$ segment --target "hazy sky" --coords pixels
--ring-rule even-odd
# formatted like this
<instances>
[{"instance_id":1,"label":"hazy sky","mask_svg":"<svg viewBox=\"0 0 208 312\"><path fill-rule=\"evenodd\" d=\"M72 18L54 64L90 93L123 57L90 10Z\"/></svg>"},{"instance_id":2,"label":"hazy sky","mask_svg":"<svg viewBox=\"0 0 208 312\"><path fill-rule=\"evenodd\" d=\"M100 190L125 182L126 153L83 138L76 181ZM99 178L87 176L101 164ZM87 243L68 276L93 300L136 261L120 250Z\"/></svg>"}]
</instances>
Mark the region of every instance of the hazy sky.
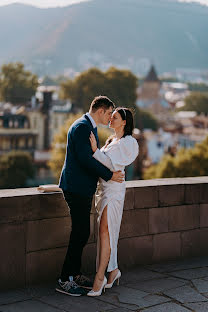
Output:
<instances>
[{"instance_id":1,"label":"hazy sky","mask_svg":"<svg viewBox=\"0 0 208 312\"><path fill-rule=\"evenodd\" d=\"M65 6L70 4L77 3L85 1L90 1L88 0L0 0L0 6L9 4L17 2L19 2L36 6L44 8L50 7ZM188 2L197 2L203 4L208 5L208 0L179 0L177 1Z\"/></svg>"}]
</instances>

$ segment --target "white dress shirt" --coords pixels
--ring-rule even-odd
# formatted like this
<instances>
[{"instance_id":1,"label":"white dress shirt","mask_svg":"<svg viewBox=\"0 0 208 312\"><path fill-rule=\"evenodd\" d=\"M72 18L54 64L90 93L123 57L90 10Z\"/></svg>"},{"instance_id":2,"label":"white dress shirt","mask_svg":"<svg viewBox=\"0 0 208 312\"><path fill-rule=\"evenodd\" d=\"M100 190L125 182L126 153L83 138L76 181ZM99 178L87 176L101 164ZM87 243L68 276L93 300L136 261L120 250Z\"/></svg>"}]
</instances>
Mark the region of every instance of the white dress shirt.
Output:
<instances>
[{"instance_id":1,"label":"white dress shirt","mask_svg":"<svg viewBox=\"0 0 208 312\"><path fill-rule=\"evenodd\" d=\"M88 111L86 114L90 120L92 124L93 128L96 128L97 126L93 118Z\"/></svg>"}]
</instances>

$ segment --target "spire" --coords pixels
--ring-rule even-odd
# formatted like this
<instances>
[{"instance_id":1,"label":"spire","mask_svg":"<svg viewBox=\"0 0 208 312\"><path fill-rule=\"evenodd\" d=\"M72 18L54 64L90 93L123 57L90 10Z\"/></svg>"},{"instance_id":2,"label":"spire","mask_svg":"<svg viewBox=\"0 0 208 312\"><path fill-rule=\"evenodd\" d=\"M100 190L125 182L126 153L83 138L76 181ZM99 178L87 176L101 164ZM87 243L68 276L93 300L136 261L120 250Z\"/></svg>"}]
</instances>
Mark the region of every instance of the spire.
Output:
<instances>
[{"instance_id":1,"label":"spire","mask_svg":"<svg viewBox=\"0 0 208 312\"><path fill-rule=\"evenodd\" d=\"M148 73L144 81L155 82L153 81L158 82L160 81L158 77L154 66L152 65L149 72Z\"/></svg>"}]
</instances>

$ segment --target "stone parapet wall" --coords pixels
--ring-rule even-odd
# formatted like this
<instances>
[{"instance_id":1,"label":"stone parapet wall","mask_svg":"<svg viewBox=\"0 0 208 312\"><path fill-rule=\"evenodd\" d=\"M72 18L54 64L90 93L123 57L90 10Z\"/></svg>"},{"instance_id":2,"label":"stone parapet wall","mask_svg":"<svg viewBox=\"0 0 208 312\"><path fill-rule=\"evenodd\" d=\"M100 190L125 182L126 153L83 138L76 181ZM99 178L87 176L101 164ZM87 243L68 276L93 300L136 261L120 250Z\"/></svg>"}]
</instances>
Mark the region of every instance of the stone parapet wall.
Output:
<instances>
[{"instance_id":1,"label":"stone parapet wall","mask_svg":"<svg viewBox=\"0 0 208 312\"><path fill-rule=\"evenodd\" d=\"M135 265L158 262L185 257L208 254L208 177L198 177L194 178L160 179L152 180L127 182L127 188L118 250L120 269L127 269ZM1 246L0 289L13 288L56 279L59 275L68 243L71 224L68 208L61 193L40 193L34 188L26 188L28 189L0 190L0 242ZM96 212L93 206L91 216L91 234L83 256L83 272L95 272L95 265L97 230Z\"/></svg>"}]
</instances>

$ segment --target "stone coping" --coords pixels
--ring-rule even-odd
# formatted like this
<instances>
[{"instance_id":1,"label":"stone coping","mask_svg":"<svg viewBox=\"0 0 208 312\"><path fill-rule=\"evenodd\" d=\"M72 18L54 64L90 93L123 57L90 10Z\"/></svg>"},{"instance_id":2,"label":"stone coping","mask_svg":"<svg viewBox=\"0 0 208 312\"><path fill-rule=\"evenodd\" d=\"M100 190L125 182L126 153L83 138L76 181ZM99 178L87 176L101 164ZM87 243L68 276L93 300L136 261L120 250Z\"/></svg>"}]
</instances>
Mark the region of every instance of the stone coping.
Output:
<instances>
[{"instance_id":1,"label":"stone coping","mask_svg":"<svg viewBox=\"0 0 208 312\"><path fill-rule=\"evenodd\" d=\"M141 180L127 181L126 184L127 189L130 188L150 187L170 185L174 185L195 184L204 184L208 183L208 176L202 176L201 177L197 177L175 178L165 178L161 179ZM0 198L6 198L20 196L37 195L41 195L59 193L61 192L40 193L35 186L31 188L24 188L8 189L4 189L0 190Z\"/></svg>"}]
</instances>

